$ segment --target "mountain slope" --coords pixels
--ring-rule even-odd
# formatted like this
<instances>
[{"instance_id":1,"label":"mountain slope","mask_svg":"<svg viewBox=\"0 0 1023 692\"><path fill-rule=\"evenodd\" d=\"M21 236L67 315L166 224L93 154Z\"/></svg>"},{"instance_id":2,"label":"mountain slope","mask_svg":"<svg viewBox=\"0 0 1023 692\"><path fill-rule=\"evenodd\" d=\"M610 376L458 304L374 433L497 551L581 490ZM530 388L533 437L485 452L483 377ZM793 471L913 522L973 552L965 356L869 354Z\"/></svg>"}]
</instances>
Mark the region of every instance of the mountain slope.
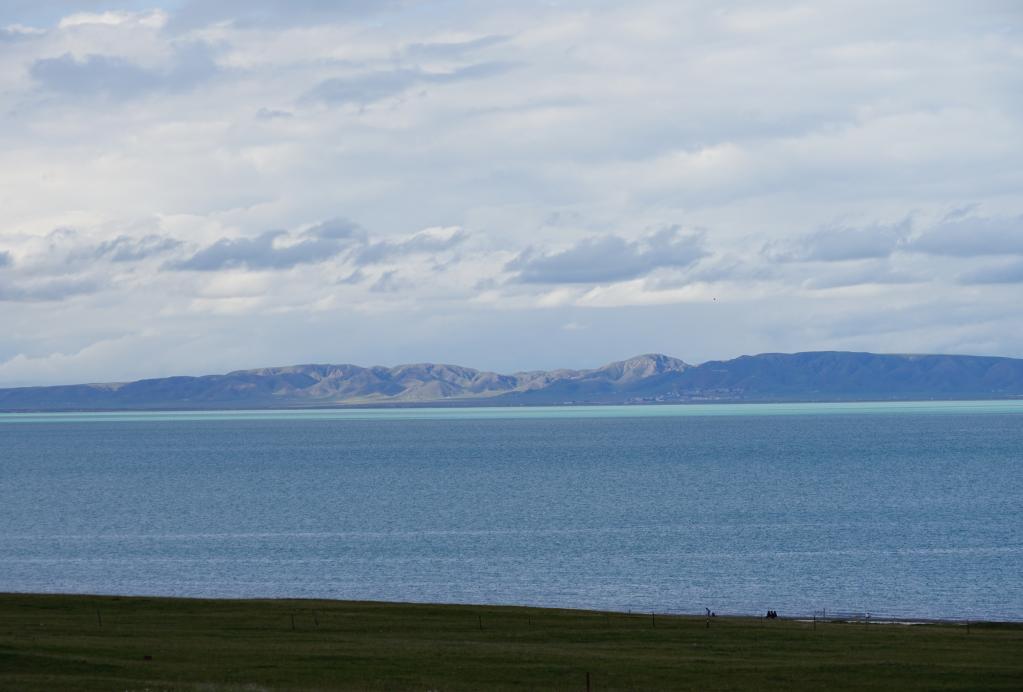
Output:
<instances>
[{"instance_id":1,"label":"mountain slope","mask_svg":"<svg viewBox=\"0 0 1023 692\"><path fill-rule=\"evenodd\" d=\"M220 375L150 379L135 382L0 389L0 410L91 410L114 409L293 407L352 405L409 405L430 403L528 405L578 403L626 403L659 402L1005 398L1023 397L1023 359L949 355L887 355L841 352L810 352L790 354L771 353L692 365L665 355L647 354L594 369L521 372L507 375L452 365L424 363L392 367L318 364L243 370Z\"/></svg>"},{"instance_id":2,"label":"mountain slope","mask_svg":"<svg viewBox=\"0 0 1023 692\"><path fill-rule=\"evenodd\" d=\"M764 354L740 357L729 361L711 361L692 370L679 384L690 395L722 396L727 398L752 399L766 398L820 400L832 399L957 398L976 396L983 398L1023 395L1023 360L1006 358L950 355L888 355L841 352L808 352L792 354Z\"/></svg>"}]
</instances>

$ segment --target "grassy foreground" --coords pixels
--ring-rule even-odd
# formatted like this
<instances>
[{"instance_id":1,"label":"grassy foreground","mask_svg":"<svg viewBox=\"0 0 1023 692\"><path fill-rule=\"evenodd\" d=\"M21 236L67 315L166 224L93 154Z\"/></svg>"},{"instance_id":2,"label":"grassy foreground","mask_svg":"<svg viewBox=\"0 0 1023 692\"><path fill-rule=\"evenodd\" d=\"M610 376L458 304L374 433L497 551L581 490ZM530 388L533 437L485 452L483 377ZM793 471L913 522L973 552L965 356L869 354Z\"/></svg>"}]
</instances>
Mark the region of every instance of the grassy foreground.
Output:
<instances>
[{"instance_id":1,"label":"grassy foreground","mask_svg":"<svg viewBox=\"0 0 1023 692\"><path fill-rule=\"evenodd\" d=\"M586 690L588 672L592 690L692 689L1020 689L1023 684L1023 625L865 625L734 618L674 617L527 608L423 605L320 601L251 600L247 601L0 594L0 690L264 690L331 689L432 690L526 689Z\"/></svg>"}]
</instances>

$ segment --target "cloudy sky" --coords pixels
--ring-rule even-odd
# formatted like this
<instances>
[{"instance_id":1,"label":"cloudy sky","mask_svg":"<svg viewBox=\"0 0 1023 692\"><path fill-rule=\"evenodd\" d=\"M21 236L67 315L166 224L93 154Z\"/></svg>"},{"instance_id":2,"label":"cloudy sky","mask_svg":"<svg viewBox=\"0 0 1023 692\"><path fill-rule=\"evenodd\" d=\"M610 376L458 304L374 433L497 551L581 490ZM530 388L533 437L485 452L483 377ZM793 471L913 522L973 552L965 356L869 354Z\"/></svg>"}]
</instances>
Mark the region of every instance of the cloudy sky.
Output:
<instances>
[{"instance_id":1,"label":"cloudy sky","mask_svg":"<svg viewBox=\"0 0 1023 692\"><path fill-rule=\"evenodd\" d=\"M501 370L590 366L644 352L664 352L694 362L758 352L839 349L891 352L951 352L1023 356L1023 5L1016 0L806 2L377 0L3 1L0 5L0 385L119 380L306 362L390 364L430 360Z\"/></svg>"}]
</instances>

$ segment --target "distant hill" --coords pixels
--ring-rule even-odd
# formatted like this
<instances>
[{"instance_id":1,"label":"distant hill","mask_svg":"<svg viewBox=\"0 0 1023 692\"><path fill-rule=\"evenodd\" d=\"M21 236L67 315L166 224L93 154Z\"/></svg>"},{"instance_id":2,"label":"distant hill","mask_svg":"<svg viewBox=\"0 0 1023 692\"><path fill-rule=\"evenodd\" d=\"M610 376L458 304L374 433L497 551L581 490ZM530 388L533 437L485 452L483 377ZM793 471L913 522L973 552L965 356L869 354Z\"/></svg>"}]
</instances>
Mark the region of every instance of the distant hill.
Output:
<instances>
[{"instance_id":1,"label":"distant hill","mask_svg":"<svg viewBox=\"0 0 1023 692\"><path fill-rule=\"evenodd\" d=\"M236 371L222 375L149 379L134 382L0 389L0 410L196 409L440 404L463 405L535 405L641 403L901 400L1023 397L1023 359L951 355L888 355L846 352L810 352L791 354L763 354L695 365L661 354L646 354L593 369L520 372L506 375L453 365L423 363L393 367L342 365L302 365Z\"/></svg>"}]
</instances>

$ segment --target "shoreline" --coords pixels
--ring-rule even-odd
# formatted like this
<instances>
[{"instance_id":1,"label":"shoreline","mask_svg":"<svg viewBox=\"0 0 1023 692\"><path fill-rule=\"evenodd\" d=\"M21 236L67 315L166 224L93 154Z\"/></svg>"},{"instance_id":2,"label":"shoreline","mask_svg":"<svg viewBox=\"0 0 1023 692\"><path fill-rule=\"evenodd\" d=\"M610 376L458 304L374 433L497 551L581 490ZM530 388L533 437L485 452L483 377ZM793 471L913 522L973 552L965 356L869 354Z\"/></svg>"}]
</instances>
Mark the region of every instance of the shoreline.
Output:
<instances>
[{"instance_id":1,"label":"shoreline","mask_svg":"<svg viewBox=\"0 0 1023 692\"><path fill-rule=\"evenodd\" d=\"M817 399L811 398L699 398L667 401L651 400L589 401L583 400L540 403L517 403L484 398L476 399L446 399L415 401L377 401L325 402L283 405L279 402L254 403L250 402L235 406L184 405L157 405L145 407L90 407L0 408L0 414L20 414L31 415L50 414L237 413L344 412L403 410L440 410L499 409L520 410L541 409L641 407L760 406L798 405L912 404L991 404L1011 402L1023 402L1023 394L988 396L966 394L960 397L832 398Z\"/></svg>"},{"instance_id":2,"label":"shoreline","mask_svg":"<svg viewBox=\"0 0 1023 692\"><path fill-rule=\"evenodd\" d=\"M77 598L128 600L156 600L187 603L235 603L322 604L394 607L482 608L491 609L524 609L582 614L615 615L628 617L701 618L707 619L707 614L699 610L688 611L679 609L645 610L626 610L573 606L497 603L380 600L358 600L323 597L253 596L191 596L89 592L68 592L8 591L0 590L0 600L9 597ZM965 617L931 617L884 613L870 611L826 610L815 613L803 611L782 612L777 615L777 620L797 622L922 625L1023 626L1023 618L992 618L987 616ZM727 611L718 612L711 610L714 619L751 620L765 619L764 614Z\"/></svg>"},{"instance_id":3,"label":"shoreline","mask_svg":"<svg viewBox=\"0 0 1023 692\"><path fill-rule=\"evenodd\" d=\"M587 418L629 418L714 417L736 415L760 416L817 415L940 414L969 414L978 413L1012 415L1023 413L1023 398L971 398L957 399L793 400L650 402L608 403L568 402L554 404L475 404L468 402L425 402L418 404L355 404L351 405L210 407L35 409L0 409L0 424L43 422L121 422L166 420L183 421L306 420L364 421L379 420L424 420L554 418L564 419Z\"/></svg>"}]
</instances>

